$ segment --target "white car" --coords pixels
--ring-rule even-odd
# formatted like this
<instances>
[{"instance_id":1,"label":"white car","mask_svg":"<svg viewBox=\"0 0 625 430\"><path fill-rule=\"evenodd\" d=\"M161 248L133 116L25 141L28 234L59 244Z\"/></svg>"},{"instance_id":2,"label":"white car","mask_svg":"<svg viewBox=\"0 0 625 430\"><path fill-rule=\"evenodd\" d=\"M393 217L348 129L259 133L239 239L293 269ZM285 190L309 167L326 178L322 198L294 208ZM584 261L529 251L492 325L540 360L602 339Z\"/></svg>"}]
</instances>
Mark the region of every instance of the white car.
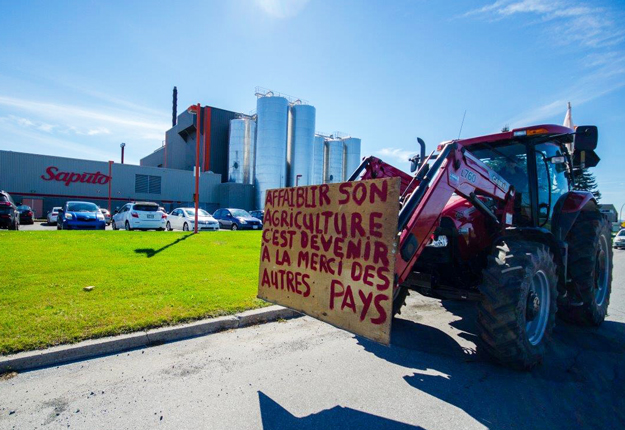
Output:
<instances>
[{"instance_id":1,"label":"white car","mask_svg":"<svg viewBox=\"0 0 625 430\"><path fill-rule=\"evenodd\" d=\"M173 210L168 217L166 230L172 230L176 229L186 231L194 230L195 214L195 208L178 208ZM203 230L208 230L215 231L219 230L219 222L203 209L199 209L198 214L198 231Z\"/></svg>"},{"instance_id":2,"label":"white car","mask_svg":"<svg viewBox=\"0 0 625 430\"><path fill-rule=\"evenodd\" d=\"M614 239L613 244L614 248L618 249L621 248L625 248L625 229L621 229L617 234Z\"/></svg>"},{"instance_id":3,"label":"white car","mask_svg":"<svg viewBox=\"0 0 625 430\"><path fill-rule=\"evenodd\" d=\"M58 212L63 209L60 207L53 207L51 211L49 213L48 211L47 219L47 223L48 225L57 224L58 216Z\"/></svg>"},{"instance_id":4,"label":"white car","mask_svg":"<svg viewBox=\"0 0 625 430\"><path fill-rule=\"evenodd\" d=\"M152 229L161 231L165 230L167 219L167 214L159 209L159 204L148 202L133 202L125 205L114 214L112 218L112 226L113 230L124 229L129 231L137 229L144 230Z\"/></svg>"}]
</instances>

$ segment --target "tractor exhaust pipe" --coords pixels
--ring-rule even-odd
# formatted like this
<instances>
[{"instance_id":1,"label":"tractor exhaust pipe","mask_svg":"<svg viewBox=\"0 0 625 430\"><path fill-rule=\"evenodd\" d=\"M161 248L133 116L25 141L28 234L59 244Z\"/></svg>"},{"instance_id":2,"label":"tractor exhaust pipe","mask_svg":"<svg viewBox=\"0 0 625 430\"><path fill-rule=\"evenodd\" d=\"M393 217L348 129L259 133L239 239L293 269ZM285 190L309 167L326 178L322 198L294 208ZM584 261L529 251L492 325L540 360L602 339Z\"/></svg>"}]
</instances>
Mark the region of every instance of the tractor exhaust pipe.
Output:
<instances>
[{"instance_id":1,"label":"tractor exhaust pipe","mask_svg":"<svg viewBox=\"0 0 625 430\"><path fill-rule=\"evenodd\" d=\"M423 163L425 159L425 155L426 149L425 143L421 138L417 137L417 140L420 146L420 153L418 156L414 156L409 159L411 163L411 165L410 169L411 173L416 171L420 168Z\"/></svg>"}]
</instances>

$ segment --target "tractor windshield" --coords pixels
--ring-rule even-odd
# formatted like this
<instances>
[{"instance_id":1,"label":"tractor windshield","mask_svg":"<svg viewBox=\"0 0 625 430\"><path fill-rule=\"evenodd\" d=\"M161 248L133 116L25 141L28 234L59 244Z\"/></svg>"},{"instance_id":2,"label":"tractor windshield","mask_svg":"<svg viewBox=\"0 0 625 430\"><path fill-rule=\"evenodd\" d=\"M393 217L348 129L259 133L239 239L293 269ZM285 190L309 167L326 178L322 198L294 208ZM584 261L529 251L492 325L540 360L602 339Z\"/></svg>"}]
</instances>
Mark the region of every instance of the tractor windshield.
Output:
<instances>
[{"instance_id":1,"label":"tractor windshield","mask_svg":"<svg viewBox=\"0 0 625 430\"><path fill-rule=\"evenodd\" d=\"M500 175L514 187L516 192L515 205L515 210L518 224L528 224L531 220L531 206L529 194L529 188L527 164L527 150L525 145L517 143L513 144L508 142L499 145L485 144L487 143L470 146L468 149L471 153Z\"/></svg>"}]
</instances>

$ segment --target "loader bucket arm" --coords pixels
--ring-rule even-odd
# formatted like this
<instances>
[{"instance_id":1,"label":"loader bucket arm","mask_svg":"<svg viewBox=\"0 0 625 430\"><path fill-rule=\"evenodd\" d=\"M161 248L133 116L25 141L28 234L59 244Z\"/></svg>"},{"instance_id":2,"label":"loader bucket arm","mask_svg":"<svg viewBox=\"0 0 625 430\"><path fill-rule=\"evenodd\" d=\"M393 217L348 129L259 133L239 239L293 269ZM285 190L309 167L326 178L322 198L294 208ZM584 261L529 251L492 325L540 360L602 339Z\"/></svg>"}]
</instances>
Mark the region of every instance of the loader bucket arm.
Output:
<instances>
[{"instance_id":1,"label":"loader bucket arm","mask_svg":"<svg viewBox=\"0 0 625 430\"><path fill-rule=\"evenodd\" d=\"M432 165L423 164L415 176L423 178L407 198L399 214L398 224L399 244L395 265L396 285L402 283L409 275L414 264L421 254L438 225L443 209L454 192L465 198L491 219L499 231L512 224L514 189L499 175L471 154L458 141L444 144ZM491 211L477 196L484 196L492 198L497 202L497 210Z\"/></svg>"}]
</instances>

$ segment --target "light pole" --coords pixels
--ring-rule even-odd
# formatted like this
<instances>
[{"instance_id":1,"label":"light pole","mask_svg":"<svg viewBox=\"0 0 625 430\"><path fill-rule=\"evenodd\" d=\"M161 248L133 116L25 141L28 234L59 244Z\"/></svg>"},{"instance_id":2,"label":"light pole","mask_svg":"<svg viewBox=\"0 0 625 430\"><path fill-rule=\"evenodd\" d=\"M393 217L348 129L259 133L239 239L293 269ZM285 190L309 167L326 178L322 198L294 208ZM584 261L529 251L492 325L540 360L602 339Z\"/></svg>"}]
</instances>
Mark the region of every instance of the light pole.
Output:
<instances>
[{"instance_id":1,"label":"light pole","mask_svg":"<svg viewBox=\"0 0 625 430\"><path fill-rule=\"evenodd\" d=\"M109 162L109 169L108 174L109 172L108 189L108 208L109 214L112 214L112 204L111 200L112 188L112 166L114 162L111 159Z\"/></svg>"},{"instance_id":2,"label":"light pole","mask_svg":"<svg viewBox=\"0 0 625 430\"><path fill-rule=\"evenodd\" d=\"M194 233L198 233L198 221L199 199L199 178L200 172L199 167L200 145L201 122L202 112L201 105L198 103L197 105L189 107L188 112L191 114L196 116L196 160L194 168L195 176L195 185L194 202L195 206L194 229Z\"/></svg>"},{"instance_id":3,"label":"light pole","mask_svg":"<svg viewBox=\"0 0 625 430\"><path fill-rule=\"evenodd\" d=\"M124 153L126 144L122 142L120 145L121 151L121 164L124 164Z\"/></svg>"}]
</instances>

